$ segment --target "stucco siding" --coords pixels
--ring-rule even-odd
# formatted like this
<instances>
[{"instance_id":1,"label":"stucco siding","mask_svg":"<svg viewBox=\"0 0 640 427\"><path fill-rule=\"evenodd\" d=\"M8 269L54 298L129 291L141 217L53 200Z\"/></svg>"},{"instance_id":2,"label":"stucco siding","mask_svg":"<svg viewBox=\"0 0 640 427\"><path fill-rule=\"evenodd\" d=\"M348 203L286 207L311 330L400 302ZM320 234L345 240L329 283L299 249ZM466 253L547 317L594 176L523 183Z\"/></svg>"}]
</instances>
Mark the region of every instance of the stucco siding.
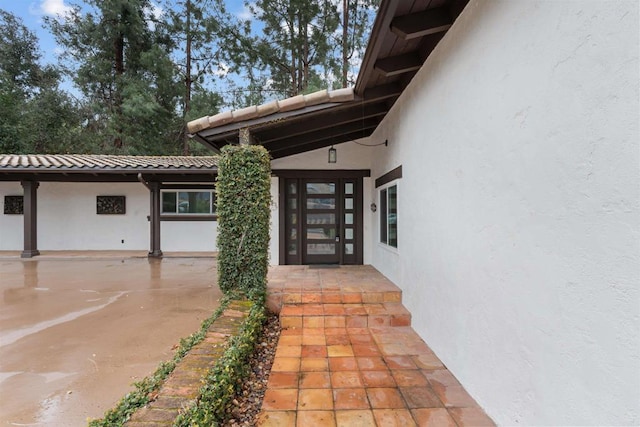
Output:
<instances>
[{"instance_id":1,"label":"stucco siding","mask_svg":"<svg viewBox=\"0 0 640 427\"><path fill-rule=\"evenodd\" d=\"M376 147L372 170L373 179L402 164L403 176L399 181L399 250L394 252L377 243L373 245L372 264L403 289L403 300L412 313L414 326L486 411L501 425L639 425L640 377L639 289L640 242L639 95L638 87L639 9L636 1L471 1L370 140L389 141L389 147ZM377 222L371 221L372 239L378 241Z\"/></svg>"}]
</instances>

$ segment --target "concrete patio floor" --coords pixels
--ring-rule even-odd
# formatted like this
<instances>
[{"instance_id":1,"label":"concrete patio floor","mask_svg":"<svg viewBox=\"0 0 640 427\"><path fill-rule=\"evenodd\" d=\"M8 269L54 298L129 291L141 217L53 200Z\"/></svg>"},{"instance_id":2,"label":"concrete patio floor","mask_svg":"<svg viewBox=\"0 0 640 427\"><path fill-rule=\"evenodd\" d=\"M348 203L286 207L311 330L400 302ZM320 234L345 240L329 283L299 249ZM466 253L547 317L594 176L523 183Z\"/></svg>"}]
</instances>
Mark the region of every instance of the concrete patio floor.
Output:
<instances>
[{"instance_id":1,"label":"concrete patio floor","mask_svg":"<svg viewBox=\"0 0 640 427\"><path fill-rule=\"evenodd\" d=\"M282 331L263 403L258 425L279 427L310 426L491 426L495 425L435 354L410 326L410 313L402 306L400 290L371 266L354 266L336 268L292 267L271 267L269 275L269 304L280 311Z\"/></svg>"},{"instance_id":2,"label":"concrete patio floor","mask_svg":"<svg viewBox=\"0 0 640 427\"><path fill-rule=\"evenodd\" d=\"M198 330L202 321L216 309L221 295L216 284L216 264L214 258L167 258L160 260L147 260L146 253L138 254L104 252L54 252L29 260L19 260L19 254L0 253L0 425L86 426L87 418L99 418L132 388L131 384L152 373L160 362L173 357L173 347L182 338Z\"/></svg>"}]
</instances>

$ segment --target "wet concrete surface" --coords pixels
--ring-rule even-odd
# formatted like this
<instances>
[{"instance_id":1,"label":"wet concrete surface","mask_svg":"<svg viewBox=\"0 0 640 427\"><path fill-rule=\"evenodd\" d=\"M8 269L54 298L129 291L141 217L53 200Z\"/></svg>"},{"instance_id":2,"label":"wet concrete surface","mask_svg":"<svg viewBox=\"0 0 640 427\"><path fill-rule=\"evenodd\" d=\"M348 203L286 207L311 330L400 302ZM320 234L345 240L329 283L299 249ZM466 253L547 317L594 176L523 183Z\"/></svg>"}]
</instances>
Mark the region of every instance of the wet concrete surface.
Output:
<instances>
[{"instance_id":1,"label":"wet concrete surface","mask_svg":"<svg viewBox=\"0 0 640 427\"><path fill-rule=\"evenodd\" d=\"M209 258L166 258L162 260L148 260L144 258L111 258L102 259L60 259L34 260L0 259L0 425L84 426L89 418L99 418L132 388L131 384L152 373L160 362L174 357L172 348L182 338L196 331L202 322L218 307L221 294L216 283L215 259Z\"/></svg>"}]
</instances>

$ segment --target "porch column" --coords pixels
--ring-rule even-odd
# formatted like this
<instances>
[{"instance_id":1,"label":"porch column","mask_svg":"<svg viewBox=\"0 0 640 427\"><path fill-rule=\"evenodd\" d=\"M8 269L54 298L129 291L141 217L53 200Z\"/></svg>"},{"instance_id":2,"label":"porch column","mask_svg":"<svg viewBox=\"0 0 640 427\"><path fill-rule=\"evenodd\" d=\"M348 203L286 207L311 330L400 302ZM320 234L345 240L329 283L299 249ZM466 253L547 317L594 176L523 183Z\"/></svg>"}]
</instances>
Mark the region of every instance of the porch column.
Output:
<instances>
[{"instance_id":1,"label":"porch column","mask_svg":"<svg viewBox=\"0 0 640 427\"><path fill-rule=\"evenodd\" d=\"M163 254L161 250L161 234L160 211L161 203L160 186L160 182L151 182L150 185L150 251L148 255L150 257L162 257Z\"/></svg>"},{"instance_id":2,"label":"porch column","mask_svg":"<svg viewBox=\"0 0 640 427\"><path fill-rule=\"evenodd\" d=\"M40 184L36 181L22 181L21 184L23 188L23 215L24 231L23 235L24 239L24 243L23 250L21 254L21 258L31 258L40 254L39 250L37 248L37 189Z\"/></svg>"},{"instance_id":3,"label":"porch column","mask_svg":"<svg viewBox=\"0 0 640 427\"><path fill-rule=\"evenodd\" d=\"M255 145L255 140L252 134L251 133L249 128L242 128L240 129L239 130L239 144L242 145Z\"/></svg>"}]
</instances>

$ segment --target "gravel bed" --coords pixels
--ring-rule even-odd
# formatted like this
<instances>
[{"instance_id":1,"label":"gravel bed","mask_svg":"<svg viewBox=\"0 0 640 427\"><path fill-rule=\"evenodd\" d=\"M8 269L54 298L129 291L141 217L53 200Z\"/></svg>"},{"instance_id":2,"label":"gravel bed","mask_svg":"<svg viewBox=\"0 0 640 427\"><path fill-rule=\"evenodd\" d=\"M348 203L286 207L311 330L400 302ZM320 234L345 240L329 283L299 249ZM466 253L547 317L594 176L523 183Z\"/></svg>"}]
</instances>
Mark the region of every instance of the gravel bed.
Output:
<instances>
[{"instance_id":1,"label":"gravel bed","mask_svg":"<svg viewBox=\"0 0 640 427\"><path fill-rule=\"evenodd\" d=\"M275 356L276 349L281 330L278 317L276 314L269 313L262 334L257 343L255 353L251 356L250 367L250 375L247 376L233 402L233 407L230 409L229 418L223 425L225 427L255 426L257 417L260 411L273 361Z\"/></svg>"}]
</instances>

